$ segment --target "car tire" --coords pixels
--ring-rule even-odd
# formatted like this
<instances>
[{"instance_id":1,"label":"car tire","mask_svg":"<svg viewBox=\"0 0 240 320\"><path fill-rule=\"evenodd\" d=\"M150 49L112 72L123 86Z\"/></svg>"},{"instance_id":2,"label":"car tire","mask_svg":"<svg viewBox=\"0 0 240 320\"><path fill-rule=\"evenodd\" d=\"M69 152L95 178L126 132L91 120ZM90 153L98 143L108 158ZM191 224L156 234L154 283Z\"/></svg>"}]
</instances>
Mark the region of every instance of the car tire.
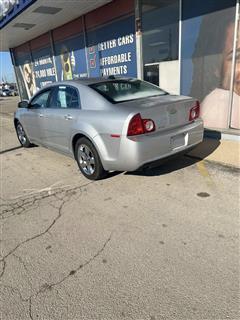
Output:
<instances>
[{"instance_id":1,"label":"car tire","mask_svg":"<svg viewBox=\"0 0 240 320\"><path fill-rule=\"evenodd\" d=\"M30 148L32 145L27 136L25 132L23 127L19 121L18 121L15 126L18 139L21 145L25 148Z\"/></svg>"},{"instance_id":2,"label":"car tire","mask_svg":"<svg viewBox=\"0 0 240 320\"><path fill-rule=\"evenodd\" d=\"M75 158L78 164L80 170L83 175L87 178L91 180L99 180L105 178L107 175L107 171L105 171L102 165L101 160L96 149L92 143L91 143L86 137L79 138L76 144L75 149Z\"/></svg>"}]
</instances>

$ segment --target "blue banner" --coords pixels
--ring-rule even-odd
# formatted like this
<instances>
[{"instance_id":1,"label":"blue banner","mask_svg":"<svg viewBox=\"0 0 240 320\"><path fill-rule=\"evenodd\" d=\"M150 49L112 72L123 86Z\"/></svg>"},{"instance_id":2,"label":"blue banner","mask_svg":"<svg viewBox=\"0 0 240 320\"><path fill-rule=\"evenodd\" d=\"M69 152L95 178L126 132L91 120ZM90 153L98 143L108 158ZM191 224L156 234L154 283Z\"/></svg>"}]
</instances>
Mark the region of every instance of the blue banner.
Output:
<instances>
[{"instance_id":1,"label":"blue banner","mask_svg":"<svg viewBox=\"0 0 240 320\"><path fill-rule=\"evenodd\" d=\"M50 47L49 47L36 51L32 53L33 61L33 68L35 77L35 81L36 89L37 90L45 86L46 85L56 81L56 74Z\"/></svg>"},{"instance_id":2,"label":"blue banner","mask_svg":"<svg viewBox=\"0 0 240 320\"><path fill-rule=\"evenodd\" d=\"M136 64L136 49L134 17L130 17L119 21L117 21L87 33L88 46L87 51L88 62L90 77L96 77L101 76L105 77L113 75L116 76L129 76L136 77L137 73Z\"/></svg>"},{"instance_id":3,"label":"blue banner","mask_svg":"<svg viewBox=\"0 0 240 320\"><path fill-rule=\"evenodd\" d=\"M79 35L69 39L65 39L62 41L55 44L56 64L58 82L59 81L75 79L83 78L88 76L87 71L86 56L85 52L84 39L83 35Z\"/></svg>"},{"instance_id":4,"label":"blue banner","mask_svg":"<svg viewBox=\"0 0 240 320\"><path fill-rule=\"evenodd\" d=\"M25 49L17 54L15 54L15 70L21 97L23 99L29 99L36 91L35 79L33 69L33 65L31 59L31 55L29 50L25 48Z\"/></svg>"}]
</instances>

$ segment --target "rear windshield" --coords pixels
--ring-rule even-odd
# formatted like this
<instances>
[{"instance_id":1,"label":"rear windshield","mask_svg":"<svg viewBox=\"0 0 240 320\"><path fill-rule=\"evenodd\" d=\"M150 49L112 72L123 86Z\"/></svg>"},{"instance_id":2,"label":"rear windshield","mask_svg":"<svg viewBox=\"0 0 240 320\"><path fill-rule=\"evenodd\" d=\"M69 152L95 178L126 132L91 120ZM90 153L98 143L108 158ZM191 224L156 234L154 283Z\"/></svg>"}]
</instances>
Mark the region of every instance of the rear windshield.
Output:
<instances>
[{"instance_id":1,"label":"rear windshield","mask_svg":"<svg viewBox=\"0 0 240 320\"><path fill-rule=\"evenodd\" d=\"M128 80L115 80L97 83L89 86L94 89L108 100L113 103L118 103L138 99L150 97L155 96L160 96L169 94L158 87L147 82L136 79L132 79Z\"/></svg>"}]
</instances>

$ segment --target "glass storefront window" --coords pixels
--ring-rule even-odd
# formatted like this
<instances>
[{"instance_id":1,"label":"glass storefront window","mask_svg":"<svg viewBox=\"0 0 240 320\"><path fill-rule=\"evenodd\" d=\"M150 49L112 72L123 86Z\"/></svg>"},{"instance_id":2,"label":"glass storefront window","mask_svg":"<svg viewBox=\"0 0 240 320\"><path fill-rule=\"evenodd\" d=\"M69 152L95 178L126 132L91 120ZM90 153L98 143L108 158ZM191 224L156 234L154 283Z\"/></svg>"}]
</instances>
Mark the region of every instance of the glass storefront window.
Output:
<instances>
[{"instance_id":1,"label":"glass storefront window","mask_svg":"<svg viewBox=\"0 0 240 320\"><path fill-rule=\"evenodd\" d=\"M159 0L155 1L149 0L142 0L142 17L143 39L143 52L144 64L155 63L155 62L177 60L178 58L179 32L179 0L173 0L163 1Z\"/></svg>"},{"instance_id":2,"label":"glass storefront window","mask_svg":"<svg viewBox=\"0 0 240 320\"><path fill-rule=\"evenodd\" d=\"M143 41L144 79L158 85L163 89L172 93L179 93L179 65L178 61L179 43L179 0L142 0L142 19Z\"/></svg>"},{"instance_id":3,"label":"glass storefront window","mask_svg":"<svg viewBox=\"0 0 240 320\"><path fill-rule=\"evenodd\" d=\"M231 101L232 77L234 49L234 38L236 7L236 0L228 0L210 1L205 3L199 2L192 6L192 0L183 1L182 21L181 68L181 94L188 95L196 98L200 101L201 107L201 118L203 119L205 128L212 129L227 129L229 126L229 116ZM235 80L232 109L232 117L230 126L236 128L239 126L239 96L237 88L237 71L234 80Z\"/></svg>"}]
</instances>

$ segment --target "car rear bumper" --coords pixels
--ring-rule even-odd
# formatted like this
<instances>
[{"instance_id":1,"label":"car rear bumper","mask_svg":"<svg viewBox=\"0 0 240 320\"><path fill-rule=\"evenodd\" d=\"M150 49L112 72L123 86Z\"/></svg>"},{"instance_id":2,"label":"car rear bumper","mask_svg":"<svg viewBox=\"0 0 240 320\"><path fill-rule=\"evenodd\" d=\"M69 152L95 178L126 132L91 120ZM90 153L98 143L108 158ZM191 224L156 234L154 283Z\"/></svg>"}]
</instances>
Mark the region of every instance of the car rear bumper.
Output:
<instances>
[{"instance_id":1,"label":"car rear bumper","mask_svg":"<svg viewBox=\"0 0 240 320\"><path fill-rule=\"evenodd\" d=\"M103 165L106 170L130 171L134 171L148 163L168 157L185 151L200 143L203 139L203 121L199 119L191 123L181 127L141 136L127 137L121 137L121 142L119 148L119 152L116 160L106 161L103 160Z\"/></svg>"}]
</instances>

